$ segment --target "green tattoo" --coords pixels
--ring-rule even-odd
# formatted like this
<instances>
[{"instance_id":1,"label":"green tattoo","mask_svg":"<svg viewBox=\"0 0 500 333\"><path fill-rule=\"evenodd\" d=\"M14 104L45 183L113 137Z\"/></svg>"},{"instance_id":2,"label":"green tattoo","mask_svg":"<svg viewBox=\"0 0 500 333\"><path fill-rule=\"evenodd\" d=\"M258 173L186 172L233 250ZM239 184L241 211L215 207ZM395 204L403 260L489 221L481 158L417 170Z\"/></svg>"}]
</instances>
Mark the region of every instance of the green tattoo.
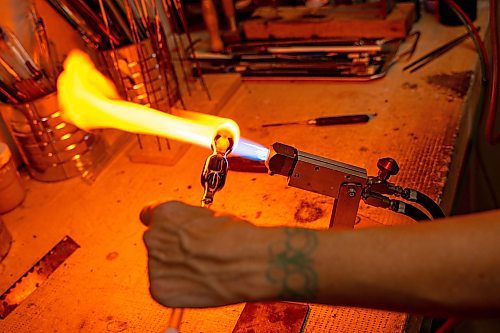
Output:
<instances>
[{"instance_id":1,"label":"green tattoo","mask_svg":"<svg viewBox=\"0 0 500 333\"><path fill-rule=\"evenodd\" d=\"M269 267L267 273L267 279L272 283L281 285L281 298L289 300L303 301L307 300L310 301L315 299L317 292L318 278L314 266L312 256L317 247L318 241L316 233L312 230L293 228L285 228L285 240L273 243L269 247Z\"/></svg>"}]
</instances>

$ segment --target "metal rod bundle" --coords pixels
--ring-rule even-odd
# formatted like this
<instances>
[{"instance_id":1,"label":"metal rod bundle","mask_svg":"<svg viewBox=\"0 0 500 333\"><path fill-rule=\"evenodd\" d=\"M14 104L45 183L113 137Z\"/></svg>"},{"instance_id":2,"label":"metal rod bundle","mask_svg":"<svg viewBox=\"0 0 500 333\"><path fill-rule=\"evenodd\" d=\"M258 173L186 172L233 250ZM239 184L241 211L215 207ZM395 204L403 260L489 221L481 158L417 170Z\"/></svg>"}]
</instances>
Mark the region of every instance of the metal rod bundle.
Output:
<instances>
[{"instance_id":1,"label":"metal rod bundle","mask_svg":"<svg viewBox=\"0 0 500 333\"><path fill-rule=\"evenodd\" d=\"M0 101L5 103L16 104L20 102L27 102L49 94L56 90L57 67L54 56L47 37L43 20L36 13L33 8L30 19L34 29L34 33L35 47L32 55L28 53L14 34L6 28L0 26Z\"/></svg>"},{"instance_id":2,"label":"metal rod bundle","mask_svg":"<svg viewBox=\"0 0 500 333\"><path fill-rule=\"evenodd\" d=\"M188 43L192 43L181 3L174 0L47 0L67 21L77 29L88 46L98 52L104 70L115 83L122 96L128 100L166 112L179 101L184 108L184 102L180 90L182 82L187 92L191 95L190 79L188 75L189 61L194 55L190 49L185 46L185 42L179 32L184 32ZM157 137L156 142L159 151L163 150L161 140ZM143 149L144 141L138 135L139 148ZM200 80L208 96L208 90L202 76ZM166 150L170 150L170 142L165 140ZM191 52L188 56L185 52ZM179 61L174 64L175 59Z\"/></svg>"},{"instance_id":3,"label":"metal rod bundle","mask_svg":"<svg viewBox=\"0 0 500 333\"><path fill-rule=\"evenodd\" d=\"M33 28L33 39L36 45L31 53L26 51L14 34L5 28L0 27L0 98L3 102L11 104L13 108L11 114L2 113L8 128L14 139L32 177L41 181L58 181L80 175L84 177L91 176L94 167L104 159L105 154L105 145L98 135L88 133L67 123L62 120L57 99L56 86L57 77L60 70L45 30L43 19L37 15L33 7L29 17Z\"/></svg>"},{"instance_id":4,"label":"metal rod bundle","mask_svg":"<svg viewBox=\"0 0 500 333\"><path fill-rule=\"evenodd\" d=\"M285 78L303 79L368 80L383 77L391 65L400 44L401 40L351 39L305 40L293 40L266 42L236 43L227 46L227 51L231 54L225 54L205 52L196 52L203 73L239 73L246 79L259 79L264 77L268 79L281 79Z\"/></svg>"},{"instance_id":5,"label":"metal rod bundle","mask_svg":"<svg viewBox=\"0 0 500 333\"><path fill-rule=\"evenodd\" d=\"M10 131L19 147L30 174L33 178L42 181L58 181L67 179L77 176L81 176L87 179L91 178L97 164L103 162L106 154L104 141L98 135L86 132L62 120L56 93L53 93L28 103L23 103L15 106L15 112L9 117Z\"/></svg>"}]
</instances>

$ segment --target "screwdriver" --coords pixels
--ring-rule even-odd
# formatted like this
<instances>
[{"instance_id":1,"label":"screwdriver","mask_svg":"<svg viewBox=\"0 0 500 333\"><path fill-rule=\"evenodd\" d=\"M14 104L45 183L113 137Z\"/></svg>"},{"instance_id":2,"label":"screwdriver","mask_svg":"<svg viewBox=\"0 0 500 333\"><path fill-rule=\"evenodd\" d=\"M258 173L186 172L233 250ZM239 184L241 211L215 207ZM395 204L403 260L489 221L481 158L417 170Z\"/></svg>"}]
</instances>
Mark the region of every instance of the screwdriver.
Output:
<instances>
[{"instance_id":1,"label":"screwdriver","mask_svg":"<svg viewBox=\"0 0 500 333\"><path fill-rule=\"evenodd\" d=\"M378 114L366 114L352 115L336 116L322 117L301 121L286 122L280 123L263 124L262 127L271 127L289 125L303 125L324 126L337 125L348 124L365 123L376 116Z\"/></svg>"}]
</instances>

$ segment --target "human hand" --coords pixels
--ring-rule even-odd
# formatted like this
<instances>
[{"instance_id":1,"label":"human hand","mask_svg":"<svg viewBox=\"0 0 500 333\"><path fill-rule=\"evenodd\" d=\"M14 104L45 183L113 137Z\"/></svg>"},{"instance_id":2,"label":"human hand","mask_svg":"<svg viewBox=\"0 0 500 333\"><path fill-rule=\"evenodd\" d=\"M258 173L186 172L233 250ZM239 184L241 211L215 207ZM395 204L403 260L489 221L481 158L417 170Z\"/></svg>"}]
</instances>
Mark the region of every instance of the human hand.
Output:
<instances>
[{"instance_id":1,"label":"human hand","mask_svg":"<svg viewBox=\"0 0 500 333\"><path fill-rule=\"evenodd\" d=\"M212 307L248 301L267 300L278 296L278 288L270 284L265 276L268 265L268 245L276 234L273 229L256 227L245 221L229 216L216 216L213 211L204 208L191 206L180 202L168 202L149 209L145 209L141 215L142 222L151 227L144 233L144 241L147 247L149 260L148 264L151 296L160 304L171 307Z\"/></svg>"}]
</instances>

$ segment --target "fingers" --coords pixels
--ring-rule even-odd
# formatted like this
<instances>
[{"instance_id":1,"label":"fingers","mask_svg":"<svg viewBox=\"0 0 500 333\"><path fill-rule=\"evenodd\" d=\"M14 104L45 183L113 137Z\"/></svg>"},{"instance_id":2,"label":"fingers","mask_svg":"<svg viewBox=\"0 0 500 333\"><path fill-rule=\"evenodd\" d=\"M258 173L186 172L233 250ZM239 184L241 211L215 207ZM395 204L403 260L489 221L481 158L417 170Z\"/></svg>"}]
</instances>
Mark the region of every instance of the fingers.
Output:
<instances>
[{"instance_id":1,"label":"fingers","mask_svg":"<svg viewBox=\"0 0 500 333\"><path fill-rule=\"evenodd\" d=\"M156 220L167 221L176 224L181 224L195 218L200 218L213 216L214 213L208 209L200 207L188 205L178 201L164 202L166 203L156 202L152 203L142 209L140 213L140 221L146 226L151 226Z\"/></svg>"},{"instance_id":2,"label":"fingers","mask_svg":"<svg viewBox=\"0 0 500 333\"><path fill-rule=\"evenodd\" d=\"M172 217L176 218L177 213L188 208L192 206L176 201L164 202L158 201L154 201L148 205L143 208L140 213L140 219L142 223L146 226L150 226L153 222L156 217L166 220L171 220Z\"/></svg>"},{"instance_id":3,"label":"fingers","mask_svg":"<svg viewBox=\"0 0 500 333\"><path fill-rule=\"evenodd\" d=\"M213 212L211 210L197 206L193 206L177 201L170 201L157 206L153 212L153 221L160 220L169 220L172 224L181 225L194 219L209 217L213 216Z\"/></svg>"}]
</instances>

